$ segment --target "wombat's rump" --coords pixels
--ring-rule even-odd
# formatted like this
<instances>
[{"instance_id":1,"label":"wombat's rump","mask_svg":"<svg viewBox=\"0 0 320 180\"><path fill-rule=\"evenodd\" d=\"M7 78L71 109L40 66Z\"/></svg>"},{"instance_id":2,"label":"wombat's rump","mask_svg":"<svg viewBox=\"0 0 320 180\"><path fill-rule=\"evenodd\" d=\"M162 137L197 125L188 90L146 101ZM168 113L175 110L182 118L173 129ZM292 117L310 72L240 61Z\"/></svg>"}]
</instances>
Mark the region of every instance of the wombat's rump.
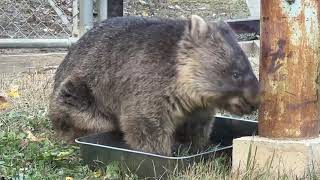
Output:
<instances>
[{"instance_id":1,"label":"wombat's rump","mask_svg":"<svg viewBox=\"0 0 320 180\"><path fill-rule=\"evenodd\" d=\"M259 103L259 85L246 56L240 48L232 31L226 23L220 22L208 23L198 16L194 15L187 19L146 18L140 17L118 17L108 19L96 26L84 35L70 50L56 72L54 88L50 101L49 116L55 129L61 137L72 141L77 137L90 133L108 131L122 131L126 142L133 149L166 155L170 155L175 141L174 135L177 128L190 121L190 117L199 117L193 121L204 125L195 131L197 139L202 139L201 141L193 140L197 146L205 144L210 133L210 124L216 108L222 108L239 115L251 112L256 109Z\"/></svg>"}]
</instances>

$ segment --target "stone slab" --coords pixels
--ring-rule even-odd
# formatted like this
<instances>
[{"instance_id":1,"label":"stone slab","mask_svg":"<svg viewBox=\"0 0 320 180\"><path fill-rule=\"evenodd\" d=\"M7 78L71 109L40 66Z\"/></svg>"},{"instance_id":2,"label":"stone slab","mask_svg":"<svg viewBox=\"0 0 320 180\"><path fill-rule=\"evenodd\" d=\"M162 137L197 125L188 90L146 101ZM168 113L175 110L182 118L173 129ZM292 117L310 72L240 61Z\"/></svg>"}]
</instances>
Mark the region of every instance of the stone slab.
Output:
<instances>
[{"instance_id":1,"label":"stone slab","mask_svg":"<svg viewBox=\"0 0 320 180\"><path fill-rule=\"evenodd\" d=\"M265 168L269 168L271 173L277 173L302 177L309 172L315 171L320 172L320 137L318 138L302 140L278 140L270 139L262 137L254 136L256 137L243 137L233 140L233 153L232 172L244 172L249 168L246 168L249 163L254 165L253 169L260 170L265 170ZM252 150L249 157L250 148Z\"/></svg>"}]
</instances>

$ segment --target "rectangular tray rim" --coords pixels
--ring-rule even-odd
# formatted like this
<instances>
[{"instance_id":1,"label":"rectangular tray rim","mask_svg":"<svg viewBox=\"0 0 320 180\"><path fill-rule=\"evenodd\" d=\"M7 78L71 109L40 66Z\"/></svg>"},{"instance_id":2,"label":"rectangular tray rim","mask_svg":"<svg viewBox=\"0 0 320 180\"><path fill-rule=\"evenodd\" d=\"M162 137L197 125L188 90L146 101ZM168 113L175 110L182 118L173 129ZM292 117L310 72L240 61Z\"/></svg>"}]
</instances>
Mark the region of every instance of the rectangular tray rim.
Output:
<instances>
[{"instance_id":1,"label":"rectangular tray rim","mask_svg":"<svg viewBox=\"0 0 320 180\"><path fill-rule=\"evenodd\" d=\"M171 156L157 155L159 154L148 153L140 151L133 150L111 146L98 144L91 143L80 141L81 138L84 138L93 135L87 135L89 136L80 137L75 139L75 142L78 144L87 145L92 146L99 147L116 150L133 153L150 156L167 159L176 160L180 160L187 159L199 156L201 156L213 153L224 150L229 149L233 147L232 145L219 148L218 147L213 150L201 153L188 156L183 156L177 157ZM220 115L216 115L213 117L218 118L223 118L235 120L240 121L242 121L254 123L258 123L258 121L250 120L242 118L233 117Z\"/></svg>"},{"instance_id":2,"label":"rectangular tray rim","mask_svg":"<svg viewBox=\"0 0 320 180\"><path fill-rule=\"evenodd\" d=\"M120 151L133 153L150 156L167 159L176 160L180 160L187 159L199 156L201 156L224 150L232 148L232 145L228 146L225 146L220 148L216 148L213 150L201 153L188 156L175 157L173 156L167 156L150 153L139 151L122 148L120 148L112 146L103 145L99 144L96 144L80 141L79 138L75 139L75 142L79 144L88 145L92 146L105 148L109 149L118 150Z\"/></svg>"},{"instance_id":3,"label":"rectangular tray rim","mask_svg":"<svg viewBox=\"0 0 320 180\"><path fill-rule=\"evenodd\" d=\"M221 118L230 119L234 120L241 121L249 122L258 124L258 121L252 120L241 118L234 117L230 116L218 115L213 116L216 118Z\"/></svg>"}]
</instances>

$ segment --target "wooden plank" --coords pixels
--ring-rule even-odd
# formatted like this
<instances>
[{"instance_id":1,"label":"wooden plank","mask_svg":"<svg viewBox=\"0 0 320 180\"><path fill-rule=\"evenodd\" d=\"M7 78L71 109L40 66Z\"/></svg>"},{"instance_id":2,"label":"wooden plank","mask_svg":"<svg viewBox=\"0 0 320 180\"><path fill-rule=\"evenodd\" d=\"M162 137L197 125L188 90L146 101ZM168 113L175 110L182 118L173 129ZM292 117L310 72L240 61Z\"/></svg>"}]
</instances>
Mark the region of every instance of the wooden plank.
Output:
<instances>
[{"instance_id":1,"label":"wooden plank","mask_svg":"<svg viewBox=\"0 0 320 180\"><path fill-rule=\"evenodd\" d=\"M14 73L25 72L34 71L40 69L50 68L53 67L57 67L61 62L65 56L67 52L60 52L56 53L26 53L16 54L4 55L0 55L0 73ZM253 41L246 41L244 42L239 42L240 45L243 50L250 56L255 55L253 56L258 56L259 48L258 50Z\"/></svg>"},{"instance_id":2,"label":"wooden plank","mask_svg":"<svg viewBox=\"0 0 320 180\"><path fill-rule=\"evenodd\" d=\"M37 54L33 54L27 53L29 54L9 55L1 55L0 58L0 73L12 73L29 72L31 71L40 70L48 68L57 67L63 59L65 57L66 53L53 53Z\"/></svg>"}]
</instances>

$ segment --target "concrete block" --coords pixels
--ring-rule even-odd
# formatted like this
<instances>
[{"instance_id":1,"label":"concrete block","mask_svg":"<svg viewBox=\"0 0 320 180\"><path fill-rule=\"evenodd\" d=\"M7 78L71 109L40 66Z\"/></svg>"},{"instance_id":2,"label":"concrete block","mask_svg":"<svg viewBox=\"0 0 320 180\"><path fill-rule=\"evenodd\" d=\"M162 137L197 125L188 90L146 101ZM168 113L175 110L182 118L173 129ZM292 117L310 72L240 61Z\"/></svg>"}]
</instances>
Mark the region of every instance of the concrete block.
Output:
<instances>
[{"instance_id":1,"label":"concrete block","mask_svg":"<svg viewBox=\"0 0 320 180\"><path fill-rule=\"evenodd\" d=\"M254 137L245 137L234 139L233 144L233 153L232 172L244 172L247 170L246 168L249 163L254 166L253 169L258 170L266 170L267 167L270 171L269 172L276 174L282 174L291 175L299 177L303 177L306 173L311 172L308 170L314 171L314 169L319 172L320 168L320 137L318 138L303 140L278 140L270 139L256 136ZM250 148L251 150L250 157L249 155ZM248 157L251 159L248 162Z\"/></svg>"}]
</instances>

